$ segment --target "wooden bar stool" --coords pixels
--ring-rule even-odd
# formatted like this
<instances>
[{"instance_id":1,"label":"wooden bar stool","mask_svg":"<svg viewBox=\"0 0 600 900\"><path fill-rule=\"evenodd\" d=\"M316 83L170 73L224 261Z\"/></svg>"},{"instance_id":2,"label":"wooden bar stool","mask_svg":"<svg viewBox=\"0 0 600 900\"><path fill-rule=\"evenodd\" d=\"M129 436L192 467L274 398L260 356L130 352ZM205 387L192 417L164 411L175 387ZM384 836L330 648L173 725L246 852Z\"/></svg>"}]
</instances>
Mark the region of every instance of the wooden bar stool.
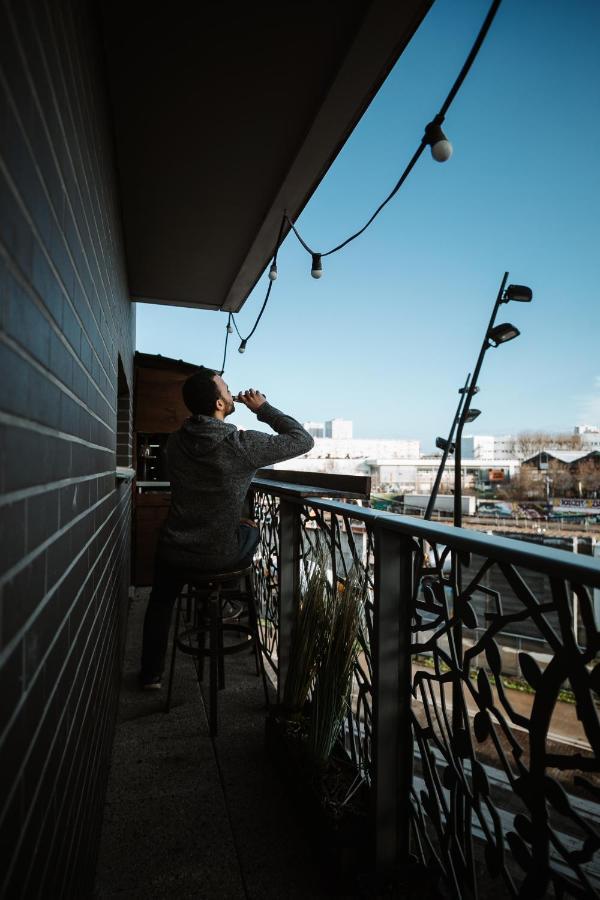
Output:
<instances>
[{"instance_id":1,"label":"wooden bar stool","mask_svg":"<svg viewBox=\"0 0 600 900\"><path fill-rule=\"evenodd\" d=\"M195 658L197 676L199 684L204 680L204 658L209 659L209 726L211 736L216 736L218 731L218 691L225 688L224 656L253 648L256 662L256 675L262 677L266 703L269 704L268 690L260 643L256 608L251 576L252 565L235 571L217 572L200 572L188 569L181 569L182 587L178 595L165 712L170 710L176 654L177 650ZM231 634L237 637L234 643L225 643L224 634ZM247 624L241 620L247 614Z\"/></svg>"}]
</instances>

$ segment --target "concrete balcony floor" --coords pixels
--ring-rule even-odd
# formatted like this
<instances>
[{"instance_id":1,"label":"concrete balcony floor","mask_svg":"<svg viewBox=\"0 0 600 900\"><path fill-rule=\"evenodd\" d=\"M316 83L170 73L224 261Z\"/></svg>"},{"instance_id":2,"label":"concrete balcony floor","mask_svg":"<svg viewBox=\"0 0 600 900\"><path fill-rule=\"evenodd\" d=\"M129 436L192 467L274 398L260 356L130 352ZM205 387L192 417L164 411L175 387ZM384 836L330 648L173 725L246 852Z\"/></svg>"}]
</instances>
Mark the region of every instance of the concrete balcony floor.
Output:
<instances>
[{"instance_id":1,"label":"concrete balcony floor","mask_svg":"<svg viewBox=\"0 0 600 900\"><path fill-rule=\"evenodd\" d=\"M332 886L328 886L295 816L284 786L268 761L264 748L264 696L251 654L239 654L226 658L226 689L219 694L220 730L215 742L210 739L205 711L191 658L178 655L171 713L163 714L166 684L160 692L141 692L137 683L142 625L147 591L138 591L131 605L120 704L105 810L95 889L95 898L225 898L229 900L332 897Z\"/></svg>"}]
</instances>

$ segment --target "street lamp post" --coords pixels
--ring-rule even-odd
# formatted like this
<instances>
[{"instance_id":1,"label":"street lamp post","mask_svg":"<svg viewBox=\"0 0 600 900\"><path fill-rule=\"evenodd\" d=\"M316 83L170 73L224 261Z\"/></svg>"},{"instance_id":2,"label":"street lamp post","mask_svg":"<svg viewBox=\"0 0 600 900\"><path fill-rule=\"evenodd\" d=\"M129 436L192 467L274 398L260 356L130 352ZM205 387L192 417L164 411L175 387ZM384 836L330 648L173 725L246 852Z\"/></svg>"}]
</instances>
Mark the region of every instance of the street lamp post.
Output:
<instances>
[{"instance_id":1,"label":"street lamp post","mask_svg":"<svg viewBox=\"0 0 600 900\"><path fill-rule=\"evenodd\" d=\"M470 405L477 388L477 383L486 351L491 347L496 347L513 339L519 335L519 330L510 323L494 324L501 305L510 301L527 302L532 301L532 292L530 288L520 285L509 285L506 289L506 284L509 272L505 272L503 277L479 354L468 390L465 403L458 423L455 450L454 518L454 525L459 528L462 524L462 472L461 444L464 426L469 419Z\"/></svg>"},{"instance_id":2,"label":"street lamp post","mask_svg":"<svg viewBox=\"0 0 600 900\"><path fill-rule=\"evenodd\" d=\"M448 455L454 453L455 449L455 445L453 442L454 433L461 415L462 409L465 402L470 382L471 373L469 373L463 388L459 389L459 401L447 440L440 437L436 437L436 447L443 450L443 454L438 469L424 516L426 520L431 518L437 496L447 461Z\"/></svg>"},{"instance_id":3,"label":"street lamp post","mask_svg":"<svg viewBox=\"0 0 600 900\"><path fill-rule=\"evenodd\" d=\"M495 325L496 317L501 304L513 300L528 302L532 300L532 291L524 286L512 285L505 288L509 273L505 271L498 293L467 392L465 401L458 421L455 450L454 513L454 525L460 527L462 523L462 459L461 448L464 425L470 420L477 411L470 409L471 400L478 389L477 383L486 351L518 336L519 330L509 323ZM452 681L452 725L454 733L458 733L465 728L465 713L460 701L462 686L457 678ZM459 668L463 663L463 651L462 622L459 617L450 631L449 637ZM462 590L461 560L457 552L452 552L452 571L451 576L454 598L460 598ZM456 802L457 820L459 825L466 821L467 811L463 803L457 801L454 785L451 789L451 802Z\"/></svg>"},{"instance_id":4,"label":"street lamp post","mask_svg":"<svg viewBox=\"0 0 600 900\"><path fill-rule=\"evenodd\" d=\"M551 495L550 491L553 480L546 471L545 477L546 497L546 512L548 519L549 517L552 506L551 501Z\"/></svg>"}]
</instances>

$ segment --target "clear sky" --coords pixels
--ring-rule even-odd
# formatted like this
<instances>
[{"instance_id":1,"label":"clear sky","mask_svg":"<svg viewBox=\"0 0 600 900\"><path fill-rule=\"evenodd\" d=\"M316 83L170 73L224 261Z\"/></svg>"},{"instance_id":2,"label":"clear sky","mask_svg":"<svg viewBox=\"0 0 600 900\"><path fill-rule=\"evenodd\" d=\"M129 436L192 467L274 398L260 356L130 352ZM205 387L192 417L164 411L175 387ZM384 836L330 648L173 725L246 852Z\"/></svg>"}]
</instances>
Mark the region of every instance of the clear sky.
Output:
<instances>
[{"instance_id":1,"label":"clear sky","mask_svg":"<svg viewBox=\"0 0 600 900\"><path fill-rule=\"evenodd\" d=\"M578 423L600 424L600 2L593 0L504 0L483 48L443 124L455 151L448 163L435 163L426 149L403 188L366 233L341 252L325 260L322 280L310 278L310 258L290 234L278 256L279 275L265 314L244 355L237 354L238 340L231 341L225 379L233 389L260 388L276 406L302 420L340 417L354 420L354 437L420 438L424 450L432 449L436 434L447 434L465 374L473 368L503 272L508 269L511 282L532 286L534 303L503 305L498 321L510 321L521 330L521 337L487 354L480 380L478 434L500 434L533 429L570 430ZM329 249L361 226L395 183L417 146L425 125L441 106L490 5L474 0L437 0L297 223L308 244L321 251ZM137 348L220 369L226 320L224 313L137 304ZM237 317L242 335L251 329L268 284L265 274ZM255 418L244 409L231 420L243 427L255 427Z\"/></svg>"}]
</instances>

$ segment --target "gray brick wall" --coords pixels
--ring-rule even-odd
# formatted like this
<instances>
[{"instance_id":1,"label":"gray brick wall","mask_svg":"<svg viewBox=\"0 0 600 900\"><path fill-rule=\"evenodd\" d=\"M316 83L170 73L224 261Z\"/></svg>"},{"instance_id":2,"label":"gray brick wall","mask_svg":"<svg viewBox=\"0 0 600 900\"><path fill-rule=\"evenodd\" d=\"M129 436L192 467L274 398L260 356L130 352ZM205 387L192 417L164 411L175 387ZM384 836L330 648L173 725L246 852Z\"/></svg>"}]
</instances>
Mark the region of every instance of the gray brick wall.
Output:
<instances>
[{"instance_id":1,"label":"gray brick wall","mask_svg":"<svg viewBox=\"0 0 600 900\"><path fill-rule=\"evenodd\" d=\"M0 894L5 896L82 897L91 891L116 704L129 575L130 533L130 487L114 479L118 448L119 464L127 464L131 450L130 419L134 317L128 301L100 35L92 5L85 0L0 0L0 657L2 696L0 707L0 831L1 841Z\"/></svg>"}]
</instances>

